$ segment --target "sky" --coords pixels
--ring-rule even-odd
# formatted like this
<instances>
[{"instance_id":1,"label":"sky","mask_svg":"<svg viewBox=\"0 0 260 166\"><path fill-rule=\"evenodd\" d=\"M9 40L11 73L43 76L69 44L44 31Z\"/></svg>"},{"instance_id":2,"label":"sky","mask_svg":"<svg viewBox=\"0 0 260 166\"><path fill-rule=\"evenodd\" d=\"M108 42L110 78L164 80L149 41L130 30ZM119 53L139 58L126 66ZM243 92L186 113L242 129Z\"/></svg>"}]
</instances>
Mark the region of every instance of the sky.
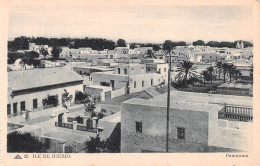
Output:
<instances>
[{"instance_id":1,"label":"sky","mask_svg":"<svg viewBox=\"0 0 260 166\"><path fill-rule=\"evenodd\" d=\"M215 41L227 41L242 40L253 41L253 10L251 6L186 6L132 5L115 5L111 6L101 5L94 6L88 5L82 5L50 6L46 5L42 6L37 5L25 6L19 6L13 6L9 7L8 22L8 39L11 40L15 37L21 36L48 37L77 37L82 38L86 37L107 38L115 41L120 38L124 39L128 42L138 42L161 43L166 40L181 41L191 42L200 39L206 41L214 40Z\"/></svg>"}]
</instances>

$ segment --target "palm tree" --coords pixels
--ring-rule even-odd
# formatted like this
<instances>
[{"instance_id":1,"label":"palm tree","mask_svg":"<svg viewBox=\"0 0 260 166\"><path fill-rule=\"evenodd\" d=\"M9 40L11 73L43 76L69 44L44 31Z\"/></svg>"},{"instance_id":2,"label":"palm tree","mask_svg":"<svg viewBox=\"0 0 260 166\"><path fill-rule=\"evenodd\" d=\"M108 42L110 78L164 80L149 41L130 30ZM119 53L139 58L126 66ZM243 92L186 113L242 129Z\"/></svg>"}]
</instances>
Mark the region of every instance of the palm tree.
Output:
<instances>
[{"instance_id":1,"label":"palm tree","mask_svg":"<svg viewBox=\"0 0 260 166\"><path fill-rule=\"evenodd\" d=\"M163 49L166 53L166 55L169 54L170 60L169 64L168 77L168 81L167 98L167 114L166 119L167 123L166 128L166 152L169 152L169 118L170 110L169 112L170 106L170 79L171 63L171 53L174 48L173 46L173 42L169 40L166 40L163 44Z\"/></svg>"},{"instance_id":2,"label":"palm tree","mask_svg":"<svg viewBox=\"0 0 260 166\"><path fill-rule=\"evenodd\" d=\"M212 84L213 74L214 68L212 67L208 67L207 70L210 75L211 84Z\"/></svg>"},{"instance_id":3,"label":"palm tree","mask_svg":"<svg viewBox=\"0 0 260 166\"><path fill-rule=\"evenodd\" d=\"M206 84L206 80L208 80L209 74L207 70L205 70L200 73L203 77L204 81L204 87Z\"/></svg>"},{"instance_id":4,"label":"palm tree","mask_svg":"<svg viewBox=\"0 0 260 166\"><path fill-rule=\"evenodd\" d=\"M193 67L193 63L189 61L184 61L182 62L179 64L178 64L177 68L177 72L179 72L176 76L176 78L180 80L180 79L184 81L184 85L186 88L187 83L187 79L193 77L197 77L196 73L197 74L198 73L194 70L197 68Z\"/></svg>"},{"instance_id":5,"label":"palm tree","mask_svg":"<svg viewBox=\"0 0 260 166\"><path fill-rule=\"evenodd\" d=\"M216 69L217 67L218 76L219 74L219 80L221 75L223 63L221 62L223 61L217 61L215 65Z\"/></svg>"},{"instance_id":6,"label":"palm tree","mask_svg":"<svg viewBox=\"0 0 260 166\"><path fill-rule=\"evenodd\" d=\"M224 82L225 84L225 78L228 68L228 64L226 63L225 62L222 66L223 72Z\"/></svg>"},{"instance_id":7,"label":"palm tree","mask_svg":"<svg viewBox=\"0 0 260 166\"><path fill-rule=\"evenodd\" d=\"M153 58L151 59L156 58L153 53L153 51L149 49L149 51L148 49L145 57L146 58Z\"/></svg>"},{"instance_id":8,"label":"palm tree","mask_svg":"<svg viewBox=\"0 0 260 166\"><path fill-rule=\"evenodd\" d=\"M227 67L228 71L229 71L230 83L231 83L232 76L234 69L234 65L233 64L229 64Z\"/></svg>"},{"instance_id":9,"label":"palm tree","mask_svg":"<svg viewBox=\"0 0 260 166\"><path fill-rule=\"evenodd\" d=\"M235 67L234 68L233 72L236 76L236 83L237 81L238 75L242 74L241 73L240 70Z\"/></svg>"}]
</instances>

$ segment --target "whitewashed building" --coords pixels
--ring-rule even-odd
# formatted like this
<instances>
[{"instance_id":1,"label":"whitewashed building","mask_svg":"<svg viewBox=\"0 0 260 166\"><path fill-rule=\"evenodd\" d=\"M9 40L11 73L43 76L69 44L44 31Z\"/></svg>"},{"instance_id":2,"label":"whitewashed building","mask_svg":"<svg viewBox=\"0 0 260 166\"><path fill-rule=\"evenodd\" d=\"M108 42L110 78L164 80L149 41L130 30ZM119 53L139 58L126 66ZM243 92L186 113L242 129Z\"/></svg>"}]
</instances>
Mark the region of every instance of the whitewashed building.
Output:
<instances>
[{"instance_id":1,"label":"whitewashed building","mask_svg":"<svg viewBox=\"0 0 260 166\"><path fill-rule=\"evenodd\" d=\"M8 93L7 114L16 114L22 111L26 110L31 111L40 110L49 107L57 107L61 105L62 101L62 94L64 94L64 90L65 88L70 95L75 96L76 91L83 91L83 81L80 75L79 75L73 71L66 67L57 67L53 68L47 68L28 70L8 72ZM52 100L49 102L45 102L48 97Z\"/></svg>"}]
</instances>

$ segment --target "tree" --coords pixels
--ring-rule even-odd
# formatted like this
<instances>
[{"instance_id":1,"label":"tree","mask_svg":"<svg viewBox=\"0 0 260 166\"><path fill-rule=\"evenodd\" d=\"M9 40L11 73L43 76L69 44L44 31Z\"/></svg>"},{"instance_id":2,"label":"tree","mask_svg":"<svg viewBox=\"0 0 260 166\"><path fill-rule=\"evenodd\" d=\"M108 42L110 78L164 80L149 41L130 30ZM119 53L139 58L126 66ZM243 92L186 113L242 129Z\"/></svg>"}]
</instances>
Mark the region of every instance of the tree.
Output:
<instances>
[{"instance_id":1,"label":"tree","mask_svg":"<svg viewBox=\"0 0 260 166\"><path fill-rule=\"evenodd\" d=\"M106 151L107 141L103 140L100 139L99 135L95 136L97 137L90 137L90 140L88 140L85 142L84 143L84 148L83 148L86 153L100 153Z\"/></svg>"},{"instance_id":2,"label":"tree","mask_svg":"<svg viewBox=\"0 0 260 166\"><path fill-rule=\"evenodd\" d=\"M56 46L54 46L51 52L53 57L55 58L59 58L59 54L61 53L62 49L60 47Z\"/></svg>"},{"instance_id":3,"label":"tree","mask_svg":"<svg viewBox=\"0 0 260 166\"><path fill-rule=\"evenodd\" d=\"M44 57L44 58L49 54L47 50L43 48L40 50L40 52Z\"/></svg>"},{"instance_id":4,"label":"tree","mask_svg":"<svg viewBox=\"0 0 260 166\"><path fill-rule=\"evenodd\" d=\"M8 133L7 138L7 152L26 153L42 153L47 151L47 148L48 150L50 146L50 142L48 140L44 141L42 141L37 137L28 132L26 133L21 133L16 131L14 132Z\"/></svg>"},{"instance_id":5,"label":"tree","mask_svg":"<svg viewBox=\"0 0 260 166\"><path fill-rule=\"evenodd\" d=\"M117 42L117 46L120 47L126 47L126 43L124 39L118 39Z\"/></svg>"},{"instance_id":6,"label":"tree","mask_svg":"<svg viewBox=\"0 0 260 166\"><path fill-rule=\"evenodd\" d=\"M196 73L198 73L194 70L197 68L193 67L193 63L189 61L184 61L180 63L177 65L177 69L178 75L177 73L176 78L184 81L184 85L186 88L187 84L187 79L191 78L192 77L197 77Z\"/></svg>"},{"instance_id":7,"label":"tree","mask_svg":"<svg viewBox=\"0 0 260 166\"><path fill-rule=\"evenodd\" d=\"M214 68L213 67L209 67L208 66L207 71L210 75L211 85L212 83L213 78L213 74Z\"/></svg>"},{"instance_id":8,"label":"tree","mask_svg":"<svg viewBox=\"0 0 260 166\"><path fill-rule=\"evenodd\" d=\"M215 41L208 41L210 42L206 43L206 46L214 47L218 47L219 46L219 42Z\"/></svg>"},{"instance_id":9,"label":"tree","mask_svg":"<svg viewBox=\"0 0 260 166\"><path fill-rule=\"evenodd\" d=\"M233 64L228 64L227 68L229 72L230 82L231 84L231 81L234 70L235 69Z\"/></svg>"},{"instance_id":10,"label":"tree","mask_svg":"<svg viewBox=\"0 0 260 166\"><path fill-rule=\"evenodd\" d=\"M85 115L90 116L88 117L92 117L96 116L96 112L94 111L96 107L95 105L95 101L94 97L89 95L84 103L85 107Z\"/></svg>"},{"instance_id":11,"label":"tree","mask_svg":"<svg viewBox=\"0 0 260 166\"><path fill-rule=\"evenodd\" d=\"M105 115L106 111L105 109L101 109L101 111L97 113L98 119L102 119Z\"/></svg>"},{"instance_id":12,"label":"tree","mask_svg":"<svg viewBox=\"0 0 260 166\"><path fill-rule=\"evenodd\" d=\"M89 96L87 94L80 91L76 91L74 101L75 99L75 102L81 101L82 102Z\"/></svg>"},{"instance_id":13,"label":"tree","mask_svg":"<svg viewBox=\"0 0 260 166\"><path fill-rule=\"evenodd\" d=\"M146 58L156 58L153 53L153 51L149 49L148 51L147 49L147 53L145 57Z\"/></svg>"},{"instance_id":14,"label":"tree","mask_svg":"<svg viewBox=\"0 0 260 166\"><path fill-rule=\"evenodd\" d=\"M204 41L200 40L195 41L193 42L193 46L200 45L205 45Z\"/></svg>"},{"instance_id":15,"label":"tree","mask_svg":"<svg viewBox=\"0 0 260 166\"><path fill-rule=\"evenodd\" d=\"M227 73L228 69L228 65L229 64L225 63L222 65L223 72L224 84L225 82L225 78L227 77L225 77Z\"/></svg>"},{"instance_id":16,"label":"tree","mask_svg":"<svg viewBox=\"0 0 260 166\"><path fill-rule=\"evenodd\" d=\"M62 96L62 103L65 108L68 109L69 105L69 103L70 103L72 99L72 95L69 94L65 88L64 90L64 94Z\"/></svg>"},{"instance_id":17,"label":"tree","mask_svg":"<svg viewBox=\"0 0 260 166\"><path fill-rule=\"evenodd\" d=\"M204 81L204 87L206 84L206 80L209 81L210 79L210 75L207 70L205 70L200 73L203 77Z\"/></svg>"},{"instance_id":18,"label":"tree","mask_svg":"<svg viewBox=\"0 0 260 166\"><path fill-rule=\"evenodd\" d=\"M233 74L234 73L236 77L236 81L237 83L238 75L242 75L241 74L240 70L235 67L234 68Z\"/></svg>"},{"instance_id":19,"label":"tree","mask_svg":"<svg viewBox=\"0 0 260 166\"><path fill-rule=\"evenodd\" d=\"M217 72L219 76L219 80L222 72L223 65L222 61L217 61L215 65L216 69L217 67Z\"/></svg>"}]
</instances>

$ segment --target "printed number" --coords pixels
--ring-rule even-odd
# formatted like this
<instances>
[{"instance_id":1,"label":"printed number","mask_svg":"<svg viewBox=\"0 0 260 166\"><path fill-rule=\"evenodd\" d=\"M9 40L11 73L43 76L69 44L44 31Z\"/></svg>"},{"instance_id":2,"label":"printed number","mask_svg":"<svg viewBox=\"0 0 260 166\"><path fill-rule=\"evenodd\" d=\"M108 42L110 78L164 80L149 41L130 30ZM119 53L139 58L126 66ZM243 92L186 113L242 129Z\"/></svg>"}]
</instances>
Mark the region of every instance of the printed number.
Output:
<instances>
[{"instance_id":1,"label":"printed number","mask_svg":"<svg viewBox=\"0 0 260 166\"><path fill-rule=\"evenodd\" d=\"M28 154L26 154L25 153L24 158L28 158Z\"/></svg>"}]
</instances>

